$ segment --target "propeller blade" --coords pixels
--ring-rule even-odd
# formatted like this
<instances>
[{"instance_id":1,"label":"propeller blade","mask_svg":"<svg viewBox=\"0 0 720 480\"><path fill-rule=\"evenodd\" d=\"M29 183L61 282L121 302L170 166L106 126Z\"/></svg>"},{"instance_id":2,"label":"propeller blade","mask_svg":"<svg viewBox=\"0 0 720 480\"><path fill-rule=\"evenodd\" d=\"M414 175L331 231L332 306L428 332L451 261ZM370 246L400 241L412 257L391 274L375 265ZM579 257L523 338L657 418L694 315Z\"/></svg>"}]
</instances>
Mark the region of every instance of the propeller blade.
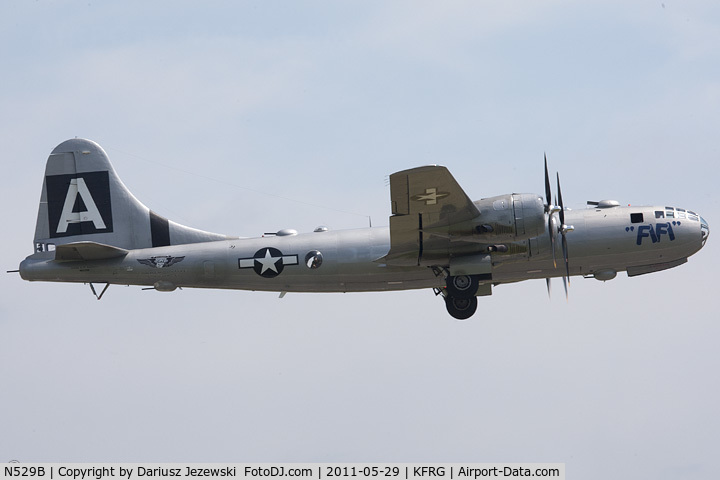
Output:
<instances>
[{"instance_id":1,"label":"propeller blade","mask_svg":"<svg viewBox=\"0 0 720 480\"><path fill-rule=\"evenodd\" d=\"M563 278L563 282L566 299L566 302L569 301L568 289L568 285L570 281L569 268L568 253L566 235L563 230L562 237L562 243L563 255L565 263L566 270L566 274Z\"/></svg>"},{"instance_id":2,"label":"propeller blade","mask_svg":"<svg viewBox=\"0 0 720 480\"><path fill-rule=\"evenodd\" d=\"M552 252L554 268L557 268L555 253L555 237L553 229L553 223L552 218L553 214L553 210L551 194L551 187L549 177L548 167L546 154L544 152L544 172L545 180L546 210L548 214L548 232L550 239L550 247Z\"/></svg>"},{"instance_id":3,"label":"propeller blade","mask_svg":"<svg viewBox=\"0 0 720 480\"><path fill-rule=\"evenodd\" d=\"M546 279L546 283L548 295L549 298L551 298L551 278L547 277Z\"/></svg>"},{"instance_id":4,"label":"propeller blade","mask_svg":"<svg viewBox=\"0 0 720 480\"><path fill-rule=\"evenodd\" d=\"M566 274L563 278L564 285L565 287L566 301L568 297L567 286L570 282L569 265L567 244L566 235L565 214L564 203L562 197L559 175L557 172L558 201L560 209L559 214L561 224L560 229L562 236L562 242L563 258L564 258Z\"/></svg>"},{"instance_id":5,"label":"propeller blade","mask_svg":"<svg viewBox=\"0 0 720 480\"><path fill-rule=\"evenodd\" d=\"M565 225L564 210L564 204L562 198L561 189L560 184L559 173L557 173L557 179L558 195L557 195L559 207L560 207L560 212L559 210L561 225Z\"/></svg>"},{"instance_id":6,"label":"propeller blade","mask_svg":"<svg viewBox=\"0 0 720 480\"><path fill-rule=\"evenodd\" d=\"M553 221L552 212L550 212L548 219L548 230L550 237L550 248L552 252L552 256L555 270L557 267L555 251L555 229L553 225Z\"/></svg>"},{"instance_id":7,"label":"propeller blade","mask_svg":"<svg viewBox=\"0 0 720 480\"><path fill-rule=\"evenodd\" d=\"M549 178L548 167L547 161L546 154L544 154L545 179L545 190L547 206L548 211L550 211L550 206L552 205L551 194L551 187Z\"/></svg>"},{"instance_id":8,"label":"propeller blade","mask_svg":"<svg viewBox=\"0 0 720 480\"><path fill-rule=\"evenodd\" d=\"M566 235L564 232L562 235L562 243L563 255L565 263L566 271L566 277L569 284L570 281L569 266L568 253Z\"/></svg>"},{"instance_id":9,"label":"propeller blade","mask_svg":"<svg viewBox=\"0 0 720 480\"><path fill-rule=\"evenodd\" d=\"M558 199L559 205L561 209L559 213L560 217L561 225L560 229L562 234L562 246L564 261L565 261L567 282L569 283L570 280L568 254L566 235L565 215L564 204L562 198L559 175L559 172L557 175Z\"/></svg>"}]
</instances>

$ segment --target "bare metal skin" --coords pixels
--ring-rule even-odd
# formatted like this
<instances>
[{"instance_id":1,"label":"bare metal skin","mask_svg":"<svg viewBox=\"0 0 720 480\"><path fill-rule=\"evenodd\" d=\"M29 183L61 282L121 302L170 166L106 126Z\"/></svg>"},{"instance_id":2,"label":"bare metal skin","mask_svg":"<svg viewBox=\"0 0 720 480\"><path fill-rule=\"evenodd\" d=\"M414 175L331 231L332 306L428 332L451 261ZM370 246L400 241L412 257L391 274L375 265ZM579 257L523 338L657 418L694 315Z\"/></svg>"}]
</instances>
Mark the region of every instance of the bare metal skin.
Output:
<instances>
[{"instance_id":1,"label":"bare metal skin","mask_svg":"<svg viewBox=\"0 0 720 480\"><path fill-rule=\"evenodd\" d=\"M546 166L546 200L535 194L511 194L471 202L446 168L438 166L419 167L391 175L391 226L339 231L319 231L301 234L289 230L258 238L235 238L181 226L154 213L137 200L120 181L101 146L87 140L73 138L55 148L48 159L34 239L35 253L21 262L19 272L24 280L149 286L164 292L180 287L217 288L285 292L357 292L432 288L445 299L448 312L457 319L469 318L477 309L477 296L490 295L494 285L532 279L581 275L607 281L623 271L634 276L676 267L704 246L710 231L706 222L694 212L664 206L624 207L608 200L580 211L564 210L558 178L558 204L553 206Z\"/></svg>"}]
</instances>

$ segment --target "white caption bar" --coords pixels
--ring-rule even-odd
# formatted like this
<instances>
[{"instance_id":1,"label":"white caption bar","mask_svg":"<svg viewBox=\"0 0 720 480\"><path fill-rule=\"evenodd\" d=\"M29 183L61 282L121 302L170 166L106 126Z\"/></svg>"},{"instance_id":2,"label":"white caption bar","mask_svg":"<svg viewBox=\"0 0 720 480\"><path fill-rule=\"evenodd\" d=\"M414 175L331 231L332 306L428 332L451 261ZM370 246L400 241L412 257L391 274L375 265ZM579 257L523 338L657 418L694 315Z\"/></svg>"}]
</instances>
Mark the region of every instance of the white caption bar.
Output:
<instances>
[{"instance_id":1,"label":"white caption bar","mask_svg":"<svg viewBox=\"0 0 720 480\"><path fill-rule=\"evenodd\" d=\"M269 480L275 478L298 478L324 480L345 479L412 480L472 480L490 478L528 478L565 480L565 463L420 463L416 464L394 463L305 463L298 464L272 463L257 464L253 463L161 463L67 463L0 463L0 480L30 480L34 478L45 480L148 480L212 477L224 479L250 479Z\"/></svg>"}]
</instances>

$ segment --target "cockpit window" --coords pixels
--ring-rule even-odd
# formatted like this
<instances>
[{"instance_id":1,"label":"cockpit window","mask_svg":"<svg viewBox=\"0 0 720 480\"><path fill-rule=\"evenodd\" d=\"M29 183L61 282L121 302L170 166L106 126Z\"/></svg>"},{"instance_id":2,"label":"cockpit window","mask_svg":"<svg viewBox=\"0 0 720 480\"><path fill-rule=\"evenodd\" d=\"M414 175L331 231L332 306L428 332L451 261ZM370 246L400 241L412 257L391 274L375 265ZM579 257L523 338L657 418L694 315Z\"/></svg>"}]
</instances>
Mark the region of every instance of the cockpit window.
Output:
<instances>
[{"instance_id":1,"label":"cockpit window","mask_svg":"<svg viewBox=\"0 0 720 480\"><path fill-rule=\"evenodd\" d=\"M641 223L644 221L643 214L644 213L630 213L631 223Z\"/></svg>"},{"instance_id":2,"label":"cockpit window","mask_svg":"<svg viewBox=\"0 0 720 480\"><path fill-rule=\"evenodd\" d=\"M694 212L680 208L677 208L666 206L665 215L668 218L675 218L682 219L687 218L692 221L700 221L699 215ZM659 219L660 217L655 216Z\"/></svg>"},{"instance_id":3,"label":"cockpit window","mask_svg":"<svg viewBox=\"0 0 720 480\"><path fill-rule=\"evenodd\" d=\"M655 218L660 219L665 217L665 216L664 212L660 210L661 211L655 211Z\"/></svg>"}]
</instances>

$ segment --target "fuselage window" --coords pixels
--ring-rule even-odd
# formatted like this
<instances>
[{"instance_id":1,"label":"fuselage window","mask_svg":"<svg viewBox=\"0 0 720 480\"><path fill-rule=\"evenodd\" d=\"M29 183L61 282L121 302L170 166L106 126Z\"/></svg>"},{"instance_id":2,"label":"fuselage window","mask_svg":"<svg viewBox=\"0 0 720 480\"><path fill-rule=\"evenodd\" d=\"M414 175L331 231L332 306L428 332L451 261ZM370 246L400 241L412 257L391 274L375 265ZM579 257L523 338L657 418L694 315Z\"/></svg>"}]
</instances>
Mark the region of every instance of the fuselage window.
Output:
<instances>
[{"instance_id":1,"label":"fuselage window","mask_svg":"<svg viewBox=\"0 0 720 480\"><path fill-rule=\"evenodd\" d=\"M322 253L316 250L312 250L306 254L305 258L305 262L306 266L310 269L317 269L321 266L323 261L323 257Z\"/></svg>"},{"instance_id":2,"label":"fuselage window","mask_svg":"<svg viewBox=\"0 0 720 480\"><path fill-rule=\"evenodd\" d=\"M643 214L641 213L630 213L631 223L641 223L644 221Z\"/></svg>"}]
</instances>

